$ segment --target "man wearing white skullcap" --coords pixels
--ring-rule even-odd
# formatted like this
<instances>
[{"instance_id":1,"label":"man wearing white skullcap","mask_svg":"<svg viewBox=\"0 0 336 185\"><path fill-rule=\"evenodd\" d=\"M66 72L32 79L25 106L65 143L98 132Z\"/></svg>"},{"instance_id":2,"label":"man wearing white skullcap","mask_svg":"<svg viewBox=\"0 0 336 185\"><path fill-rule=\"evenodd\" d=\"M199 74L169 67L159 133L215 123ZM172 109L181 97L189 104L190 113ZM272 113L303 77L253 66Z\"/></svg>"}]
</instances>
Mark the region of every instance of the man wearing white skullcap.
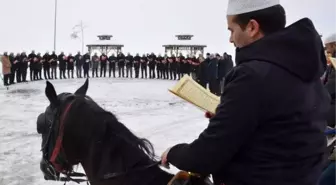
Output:
<instances>
[{"instance_id":1,"label":"man wearing white skullcap","mask_svg":"<svg viewBox=\"0 0 336 185\"><path fill-rule=\"evenodd\" d=\"M335 33L333 34L332 34L325 39L325 46L328 57L328 60L330 60L330 64L328 66L326 78L327 78L326 82L326 86L327 86L329 92L333 92L331 94L331 96L335 98L335 75L335 64L332 64L331 60L336 60L336 33ZM334 61L333 63L335 63ZM332 82L332 86L331 84Z\"/></svg>"},{"instance_id":2,"label":"man wearing white skullcap","mask_svg":"<svg viewBox=\"0 0 336 185\"><path fill-rule=\"evenodd\" d=\"M329 130L334 129L336 129L335 126L335 122L336 122L335 118L336 108L336 78L334 65L330 62L326 71L325 82L325 86L330 95L331 99L331 103L330 101L331 106L329 110L328 117L328 122ZM336 183L335 173L336 165L336 153L335 142L332 142L328 148L329 149L331 154L328 161L328 166L324 171L320 179L319 185L335 185ZM325 40L325 44L327 53L329 60L336 57L336 33L333 34L328 36ZM329 137L329 140L334 139L331 137Z\"/></svg>"},{"instance_id":3,"label":"man wearing white skullcap","mask_svg":"<svg viewBox=\"0 0 336 185\"><path fill-rule=\"evenodd\" d=\"M227 15L236 15L245 13L252 12L265 9L270 7L275 6L280 4L280 0L229 0L228 4Z\"/></svg>"},{"instance_id":4,"label":"man wearing white skullcap","mask_svg":"<svg viewBox=\"0 0 336 185\"><path fill-rule=\"evenodd\" d=\"M329 35L325 40L325 44L327 52L330 54L331 54L331 56L335 58L336 56L336 33Z\"/></svg>"},{"instance_id":5,"label":"man wearing white skullcap","mask_svg":"<svg viewBox=\"0 0 336 185\"><path fill-rule=\"evenodd\" d=\"M234 43L235 47L242 47L251 43L261 38L266 34L272 33L280 30L285 27L286 21L285 11L282 6L279 5L279 0L231 0L228 5L227 14L228 28L231 32L230 42ZM255 19L251 19L252 16Z\"/></svg>"},{"instance_id":6,"label":"man wearing white skullcap","mask_svg":"<svg viewBox=\"0 0 336 185\"><path fill-rule=\"evenodd\" d=\"M286 16L284 8L280 5L279 0L229 0L227 12L227 22L230 33L230 40L236 47L236 66L225 76L224 91L221 97L221 101L207 128L193 142L175 145L163 153L161 159L164 165L169 163L182 170L193 172L204 176L212 174L215 185L316 185L322 172L326 143L326 139L323 133L326 127L326 115L329 108L330 99L321 83L320 79L326 68L326 59L322 41L311 20L304 18L285 28L286 22Z\"/></svg>"},{"instance_id":7,"label":"man wearing white skullcap","mask_svg":"<svg viewBox=\"0 0 336 185\"><path fill-rule=\"evenodd\" d=\"M336 43L336 33L334 33L330 35L325 39L325 44Z\"/></svg>"}]
</instances>

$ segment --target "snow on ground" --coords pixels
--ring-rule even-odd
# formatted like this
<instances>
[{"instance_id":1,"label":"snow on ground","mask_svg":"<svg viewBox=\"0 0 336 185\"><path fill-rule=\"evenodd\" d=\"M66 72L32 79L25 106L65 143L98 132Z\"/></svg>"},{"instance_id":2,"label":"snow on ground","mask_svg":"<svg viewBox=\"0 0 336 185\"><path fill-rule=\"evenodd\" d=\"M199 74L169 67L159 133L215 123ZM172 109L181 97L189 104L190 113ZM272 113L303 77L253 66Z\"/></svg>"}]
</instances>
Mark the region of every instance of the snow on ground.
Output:
<instances>
[{"instance_id":1,"label":"snow on ground","mask_svg":"<svg viewBox=\"0 0 336 185\"><path fill-rule=\"evenodd\" d=\"M168 92L168 88L172 87L177 81L132 79L116 79L102 78L96 79L90 78L88 95L92 97L96 102L104 108L112 112L129 128L138 136L147 138L153 143L158 157L167 148L175 144L182 142L190 142L197 137L202 130L207 126L207 121L200 110ZM11 86L9 90L0 89L0 104L2 109L0 112L0 185L46 185L63 184L60 182L55 182L45 181L39 168L41 140L36 130L36 120L38 115L43 112L48 104L48 100L45 96L44 91L46 86L45 81L38 81L25 84L16 84ZM84 79L68 79L66 80L52 80L57 93L66 92L73 92L84 83ZM176 172L176 169L172 169L171 172ZM75 183L67 183L71 185Z\"/></svg>"}]
</instances>

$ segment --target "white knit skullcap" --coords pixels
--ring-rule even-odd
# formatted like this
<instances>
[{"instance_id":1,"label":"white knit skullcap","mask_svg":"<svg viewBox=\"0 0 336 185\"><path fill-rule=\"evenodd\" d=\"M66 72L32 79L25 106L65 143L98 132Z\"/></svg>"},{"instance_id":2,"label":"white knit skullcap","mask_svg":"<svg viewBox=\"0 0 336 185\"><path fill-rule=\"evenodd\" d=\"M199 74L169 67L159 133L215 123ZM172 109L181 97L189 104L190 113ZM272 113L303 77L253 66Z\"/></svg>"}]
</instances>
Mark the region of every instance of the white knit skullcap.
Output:
<instances>
[{"instance_id":1,"label":"white knit skullcap","mask_svg":"<svg viewBox=\"0 0 336 185\"><path fill-rule=\"evenodd\" d=\"M325 44L327 44L331 43L336 42L336 33L333 34L328 36L325 40Z\"/></svg>"},{"instance_id":2,"label":"white knit skullcap","mask_svg":"<svg viewBox=\"0 0 336 185\"><path fill-rule=\"evenodd\" d=\"M251 12L268 8L280 4L280 0L229 0L228 2L227 15L236 15Z\"/></svg>"}]
</instances>

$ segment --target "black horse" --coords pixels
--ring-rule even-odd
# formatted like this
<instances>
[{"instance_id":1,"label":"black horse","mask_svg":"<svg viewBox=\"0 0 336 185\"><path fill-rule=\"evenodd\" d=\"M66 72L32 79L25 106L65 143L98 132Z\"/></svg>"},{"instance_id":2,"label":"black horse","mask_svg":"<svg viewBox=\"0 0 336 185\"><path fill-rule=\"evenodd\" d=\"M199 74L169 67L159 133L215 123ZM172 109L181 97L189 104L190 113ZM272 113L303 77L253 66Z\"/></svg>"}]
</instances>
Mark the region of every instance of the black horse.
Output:
<instances>
[{"instance_id":1,"label":"black horse","mask_svg":"<svg viewBox=\"0 0 336 185\"><path fill-rule=\"evenodd\" d=\"M74 94L70 93L62 93L57 95L53 86L48 80L45 92L50 103L45 112L39 115L37 122L37 127L38 133L42 134L42 147L43 157L41 161L41 169L46 180L67 181L73 181L78 182L87 181L94 185L105 185L110 184L117 185L121 184L130 185L166 185L175 176L162 170L159 166L160 162L155 159L154 151L152 145L148 140L139 138L132 133L129 129L119 122L115 115L103 109L88 96L86 94L88 87L88 78L85 83ZM189 184L204 184L204 178L189 176ZM73 172L73 166L80 164L81 164L86 174L77 173ZM86 176L88 180L78 179L73 177ZM66 177L59 177L63 173Z\"/></svg>"}]
</instances>

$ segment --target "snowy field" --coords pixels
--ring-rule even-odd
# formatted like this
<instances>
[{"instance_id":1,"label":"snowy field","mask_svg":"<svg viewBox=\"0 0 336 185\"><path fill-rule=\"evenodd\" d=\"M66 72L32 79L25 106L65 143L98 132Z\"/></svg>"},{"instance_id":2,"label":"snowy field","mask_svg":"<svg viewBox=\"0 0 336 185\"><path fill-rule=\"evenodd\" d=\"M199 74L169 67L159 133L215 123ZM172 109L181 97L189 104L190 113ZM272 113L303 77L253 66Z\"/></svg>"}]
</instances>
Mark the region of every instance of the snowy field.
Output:
<instances>
[{"instance_id":1,"label":"snowy field","mask_svg":"<svg viewBox=\"0 0 336 185\"><path fill-rule=\"evenodd\" d=\"M104 108L112 112L129 128L138 136L147 138L153 143L158 157L167 148L175 144L182 142L190 142L197 137L200 132L207 126L207 121L203 116L203 112L168 92L168 88L172 87L177 81L130 79L111 79L107 78L93 79L91 77L88 93L96 102ZM48 104L48 101L44 94L45 86L45 81L38 81L25 84L15 84L8 90L0 89L0 104L2 109L0 112L0 185L45 185L64 184L61 182L55 182L45 181L39 168L41 139L36 130L36 120L39 113L43 112ZM68 79L66 80L52 80L57 93L66 92L73 92L84 83L84 79ZM171 172L176 172L176 169L172 169ZM71 185L77 183L67 183Z\"/></svg>"}]
</instances>

